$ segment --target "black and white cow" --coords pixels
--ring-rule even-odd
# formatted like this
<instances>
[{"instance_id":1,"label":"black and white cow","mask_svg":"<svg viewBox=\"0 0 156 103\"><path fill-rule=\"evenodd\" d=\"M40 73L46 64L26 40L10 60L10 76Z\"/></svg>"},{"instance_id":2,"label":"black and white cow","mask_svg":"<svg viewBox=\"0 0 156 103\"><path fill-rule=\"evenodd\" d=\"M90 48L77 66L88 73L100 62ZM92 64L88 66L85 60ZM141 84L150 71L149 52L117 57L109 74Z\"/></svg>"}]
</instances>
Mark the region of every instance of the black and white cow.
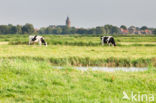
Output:
<instances>
[{"instance_id":1,"label":"black and white cow","mask_svg":"<svg viewBox=\"0 0 156 103\"><path fill-rule=\"evenodd\" d=\"M36 36L29 36L29 45L33 43L34 43L38 42L39 44L40 45L45 44L43 45L47 46L47 42L45 40L42 36L34 35Z\"/></svg>"},{"instance_id":2,"label":"black and white cow","mask_svg":"<svg viewBox=\"0 0 156 103\"><path fill-rule=\"evenodd\" d=\"M111 36L101 36L100 39L101 37L101 41L102 45L107 44L109 44L109 47L112 43L113 46L117 46L116 45L114 38Z\"/></svg>"}]
</instances>

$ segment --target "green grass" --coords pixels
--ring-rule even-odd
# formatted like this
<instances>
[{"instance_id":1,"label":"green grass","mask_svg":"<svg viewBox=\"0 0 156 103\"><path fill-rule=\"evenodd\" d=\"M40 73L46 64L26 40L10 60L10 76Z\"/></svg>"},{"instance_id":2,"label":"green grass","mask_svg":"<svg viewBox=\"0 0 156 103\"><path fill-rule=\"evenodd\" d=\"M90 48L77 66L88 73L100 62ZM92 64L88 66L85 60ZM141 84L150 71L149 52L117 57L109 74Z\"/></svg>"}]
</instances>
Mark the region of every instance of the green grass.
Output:
<instances>
[{"instance_id":1,"label":"green grass","mask_svg":"<svg viewBox=\"0 0 156 103\"><path fill-rule=\"evenodd\" d=\"M122 100L123 95L122 92L125 91L130 96L131 92L137 93L141 93L152 94L156 97L156 79L156 36L114 36L118 46L114 47L105 46L101 46L99 37L93 36L68 35L64 36L56 35L43 35L46 39L48 43L48 47L35 45L28 46L28 35L0 35L0 103L132 103L131 100ZM72 69L72 66L109 66L128 67L132 66L137 67L148 67L148 71L142 72L110 72L90 71L92 70L84 71L80 71ZM53 67L56 66L62 66L66 68L59 70ZM9 45L6 43L9 42Z\"/></svg>"},{"instance_id":2,"label":"green grass","mask_svg":"<svg viewBox=\"0 0 156 103\"><path fill-rule=\"evenodd\" d=\"M101 44L100 40L100 36L89 36L73 35L63 35L65 36L59 35L43 35L48 43L48 44L53 45L62 45L79 46L100 46ZM129 37L125 36L114 36L115 38L115 40L118 46L125 46L125 43L129 43L129 46L156 46L156 36L133 36ZM19 45L28 44L28 36L30 35L0 35L0 40L1 42L4 41L2 42L6 41L10 43L8 44L15 45ZM148 45L142 43L144 42L148 42Z\"/></svg>"},{"instance_id":3,"label":"green grass","mask_svg":"<svg viewBox=\"0 0 156 103\"><path fill-rule=\"evenodd\" d=\"M88 46L71 46L51 45L47 46L49 47L34 45L30 45L32 46L26 45L0 45L0 57L10 58L14 58L14 59L18 58L25 59L33 59L42 61L46 60L52 64L53 65L63 65L86 66L116 66L120 67L124 66L129 67L129 66L142 67L146 67L149 65L151 65L156 66L156 47L147 47L141 46L135 47L121 47L95 46L97 47L92 46L86 47Z\"/></svg>"},{"instance_id":4,"label":"green grass","mask_svg":"<svg viewBox=\"0 0 156 103\"><path fill-rule=\"evenodd\" d=\"M156 83L155 79L156 77L156 73L155 69L145 72L128 73L122 72L107 73L105 72L88 71L84 72L71 69L67 68L62 70L52 69L52 66L48 62L40 61L28 60L14 59L16 60L8 59L0 59L0 102L3 103L32 103L46 102L53 103L110 103L130 103L130 101L122 99L123 95L122 92L125 91L130 95L131 91L136 92L134 93L142 92L153 93L151 94L156 95L155 91L156 87Z\"/></svg>"}]
</instances>

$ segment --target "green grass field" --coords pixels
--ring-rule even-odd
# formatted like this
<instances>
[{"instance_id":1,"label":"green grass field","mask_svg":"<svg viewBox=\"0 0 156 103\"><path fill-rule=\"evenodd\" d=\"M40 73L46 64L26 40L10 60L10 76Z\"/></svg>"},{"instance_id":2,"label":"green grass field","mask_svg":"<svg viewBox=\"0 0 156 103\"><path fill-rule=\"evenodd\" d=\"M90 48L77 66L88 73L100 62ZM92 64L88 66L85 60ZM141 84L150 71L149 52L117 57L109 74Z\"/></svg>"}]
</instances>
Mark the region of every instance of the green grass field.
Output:
<instances>
[{"instance_id":1,"label":"green grass field","mask_svg":"<svg viewBox=\"0 0 156 103\"><path fill-rule=\"evenodd\" d=\"M130 103L130 101L122 99L123 95L122 92L125 91L130 95L132 91L136 93L140 92L151 93L156 96L155 88L156 90L156 70L152 69L146 72L140 72L132 73L120 72L108 73L104 72L88 71L84 72L75 70L68 68L60 70L54 69L51 66L48 62L29 60L23 60L17 59L13 60L7 59L3 59L0 63L0 102L3 103L25 103L23 102L30 103L86 103Z\"/></svg>"},{"instance_id":2,"label":"green grass field","mask_svg":"<svg viewBox=\"0 0 156 103\"><path fill-rule=\"evenodd\" d=\"M72 35L43 35L48 43L48 44L53 45L61 45L78 46L100 46L101 44L100 40L100 36L88 36ZM156 36L132 36L134 35L130 36L122 36L118 35L120 36L114 36L117 44L119 46L127 46L127 44L130 46L156 46ZM26 44L27 46L28 42L28 35L0 35L0 41L3 42L9 42L9 44L16 45Z\"/></svg>"},{"instance_id":3,"label":"green grass field","mask_svg":"<svg viewBox=\"0 0 156 103\"><path fill-rule=\"evenodd\" d=\"M28 35L13 35L15 36L7 35L0 35L0 38L1 44L6 44L8 43L10 45L0 45L0 57L6 57L17 58L32 59L39 58L39 60L46 60L50 62L54 65L64 65L85 66L120 66L118 67L125 66L127 67L132 66L139 67L143 67L151 65L156 66L156 37L154 36L115 36L115 40L117 45L117 47L109 47L108 45L102 46L101 47L100 37L73 35L64 35L66 36L58 35L43 35L48 43L48 47L41 46L35 45L28 46Z\"/></svg>"},{"instance_id":4,"label":"green grass field","mask_svg":"<svg viewBox=\"0 0 156 103\"><path fill-rule=\"evenodd\" d=\"M156 79L156 36L119 36L121 37L114 36L117 43L117 47L101 46L99 37L88 36L77 36L79 35L71 36L68 35L64 36L43 35L46 39L48 43L48 47L35 45L28 46L28 35L0 35L0 103L133 103L132 100L122 100L124 90L130 97L131 92L143 94L154 94L156 102ZM148 67L148 71L140 72L124 72L120 71L116 72L110 72L90 71L92 70L84 71L80 71L72 69L72 66L92 66L135 67ZM63 70L56 69L52 66L65 66ZM134 103L146 103L145 99L143 102L134 101Z\"/></svg>"},{"instance_id":5,"label":"green grass field","mask_svg":"<svg viewBox=\"0 0 156 103\"><path fill-rule=\"evenodd\" d=\"M49 62L53 65L70 66L74 65L75 66L117 66L121 67L124 66L128 67L130 66L143 67L151 65L155 66L156 64L156 48L155 46L149 47L151 46L144 47L146 46L140 46L134 47L136 46L124 47L110 47L106 46L102 47L103 46L73 46L53 45L49 45L48 47L35 45L27 46L29 45L0 45L0 57L3 58L12 58L17 59L15 58L26 59L32 59L36 60L45 61L45 60Z\"/></svg>"}]
</instances>

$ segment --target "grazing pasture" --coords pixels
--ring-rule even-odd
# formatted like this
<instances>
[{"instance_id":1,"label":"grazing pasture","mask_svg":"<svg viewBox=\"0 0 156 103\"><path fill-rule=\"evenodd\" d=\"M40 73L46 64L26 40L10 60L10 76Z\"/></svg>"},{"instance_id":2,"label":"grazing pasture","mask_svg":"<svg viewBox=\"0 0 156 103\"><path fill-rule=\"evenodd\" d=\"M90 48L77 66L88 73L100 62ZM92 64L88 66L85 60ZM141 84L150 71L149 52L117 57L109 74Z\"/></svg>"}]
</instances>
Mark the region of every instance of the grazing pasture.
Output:
<instances>
[{"instance_id":1,"label":"grazing pasture","mask_svg":"<svg viewBox=\"0 0 156 103\"><path fill-rule=\"evenodd\" d=\"M50 45L62 45L79 46L100 46L101 44L100 40L100 36L96 37L92 36L88 36L72 35L42 35ZM128 44L130 45L128 46L156 46L156 36L114 36L115 40L117 44L117 46L124 46ZM0 42L9 42L9 44L14 45L21 45L25 44L27 45L29 41L28 39L28 35L0 35Z\"/></svg>"},{"instance_id":2,"label":"grazing pasture","mask_svg":"<svg viewBox=\"0 0 156 103\"><path fill-rule=\"evenodd\" d=\"M31 59L43 61L47 60L49 62L53 65L70 66L117 66L121 67L124 66L128 67L131 66L142 67L146 67L150 65L156 65L156 47L154 46L137 46L123 47L119 46L115 47L104 46L78 46L50 45L48 47L36 45L30 45L32 46L24 45L0 45L0 57L3 58L8 58L17 59L15 58L24 59Z\"/></svg>"},{"instance_id":3,"label":"grazing pasture","mask_svg":"<svg viewBox=\"0 0 156 103\"><path fill-rule=\"evenodd\" d=\"M120 67L123 66L130 67L128 66L142 67L146 67L150 65L156 66L156 37L154 36L132 36L128 37L122 36L116 36L114 37L117 45L116 47L110 47L107 45L102 46L101 44L100 37L87 36L71 35L43 35L48 44L48 47L46 47L35 45L28 46L29 38L28 40L28 35L0 35L0 41L3 42L7 42L10 44L8 45L0 45L0 57L9 58L7 57L14 58L22 58L26 59L45 60L49 61L52 65L68 65L73 66L71 65L78 66L116 66Z\"/></svg>"},{"instance_id":4,"label":"grazing pasture","mask_svg":"<svg viewBox=\"0 0 156 103\"><path fill-rule=\"evenodd\" d=\"M28 35L0 35L0 103L38 103L42 102L53 103L116 103L132 103L132 100L123 100L123 90L131 96L131 92L138 93L138 92L156 95L155 88L156 90L156 36L114 36L117 45L116 47L102 46L101 44L100 37L89 36L69 35L64 36L60 35L43 35L48 44L48 47L36 45L28 45ZM124 72L120 71L116 72L108 72L90 71L92 70L84 71L80 71L72 69L72 66L94 66L127 67L148 67L148 71L140 72ZM53 66L62 66L66 68L58 70ZM156 102L156 96L155 99Z\"/></svg>"}]
</instances>

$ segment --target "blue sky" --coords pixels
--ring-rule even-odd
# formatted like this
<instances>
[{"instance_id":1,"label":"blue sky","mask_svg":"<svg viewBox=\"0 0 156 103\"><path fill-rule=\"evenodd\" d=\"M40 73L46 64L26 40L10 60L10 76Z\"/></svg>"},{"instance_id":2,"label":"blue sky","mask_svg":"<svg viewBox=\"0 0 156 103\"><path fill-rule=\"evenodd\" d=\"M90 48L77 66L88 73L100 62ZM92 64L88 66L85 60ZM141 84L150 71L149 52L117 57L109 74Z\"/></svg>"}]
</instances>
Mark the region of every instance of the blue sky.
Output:
<instances>
[{"instance_id":1,"label":"blue sky","mask_svg":"<svg viewBox=\"0 0 156 103\"><path fill-rule=\"evenodd\" d=\"M88 28L98 26L102 26L106 24L110 24L118 26L124 24L128 26L134 25L139 27L145 25L149 27L156 27L156 12L155 14L156 6L156 0L0 0L1 1L0 6L0 24L15 24L13 25L19 24L32 23L37 28L52 25L63 25L65 22L66 17L69 16L71 20L72 24L72 26L79 27L83 27Z\"/></svg>"}]
</instances>

